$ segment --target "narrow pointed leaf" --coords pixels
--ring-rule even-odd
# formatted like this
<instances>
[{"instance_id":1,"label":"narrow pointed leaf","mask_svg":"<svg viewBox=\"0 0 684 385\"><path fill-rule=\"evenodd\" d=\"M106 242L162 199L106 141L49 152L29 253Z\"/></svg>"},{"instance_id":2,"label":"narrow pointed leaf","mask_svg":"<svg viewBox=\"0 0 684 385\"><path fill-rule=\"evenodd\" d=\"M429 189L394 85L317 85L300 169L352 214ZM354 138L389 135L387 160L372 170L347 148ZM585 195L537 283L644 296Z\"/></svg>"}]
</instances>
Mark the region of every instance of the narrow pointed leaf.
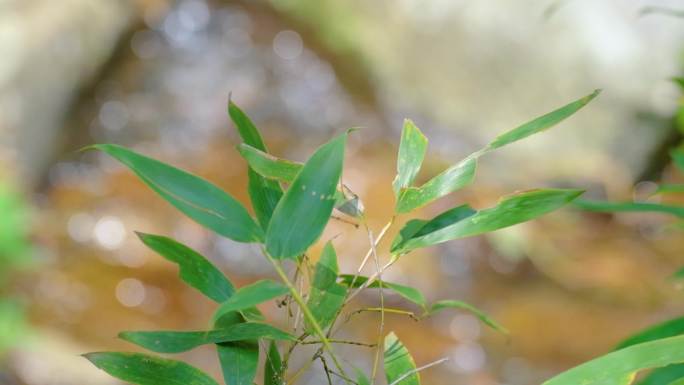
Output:
<instances>
[{"instance_id":1,"label":"narrow pointed leaf","mask_svg":"<svg viewBox=\"0 0 684 385\"><path fill-rule=\"evenodd\" d=\"M193 220L221 235L239 242L260 242L263 238L263 231L240 203L231 196L211 183L199 177L156 160L139 154L121 146L108 144L101 144L92 147L107 153L121 162L128 167L159 195Z\"/></svg>"},{"instance_id":2,"label":"narrow pointed leaf","mask_svg":"<svg viewBox=\"0 0 684 385\"><path fill-rule=\"evenodd\" d=\"M391 333L385 337L384 348L384 368L388 384L393 384L398 380L405 376L405 378L394 385L420 385L420 380L419 373L416 372L416 366L414 360L407 350L394 333Z\"/></svg>"},{"instance_id":3,"label":"narrow pointed leaf","mask_svg":"<svg viewBox=\"0 0 684 385\"><path fill-rule=\"evenodd\" d=\"M313 314L320 327L324 329L330 325L344 301L346 293L346 288L337 283L337 277L339 272L336 253L330 241L325 246L319 261L317 262L310 293L307 305ZM313 331L312 325L307 322L307 330Z\"/></svg>"},{"instance_id":4,"label":"narrow pointed leaf","mask_svg":"<svg viewBox=\"0 0 684 385\"><path fill-rule=\"evenodd\" d=\"M678 379L673 381L668 384L669 385L684 385L684 378L680 378Z\"/></svg>"},{"instance_id":5,"label":"narrow pointed leaf","mask_svg":"<svg viewBox=\"0 0 684 385\"><path fill-rule=\"evenodd\" d=\"M144 244L166 259L178 265L181 279L189 285L201 292L209 298L219 303L228 299L235 291L234 287L221 271L220 271L203 256L194 250L170 238L163 236L140 233L136 233Z\"/></svg>"},{"instance_id":6,"label":"narrow pointed leaf","mask_svg":"<svg viewBox=\"0 0 684 385\"><path fill-rule=\"evenodd\" d=\"M543 383L543 385L628 385L632 383L637 372L646 369L662 367L672 364L684 362L684 336L676 336L634 345L615 351L571 369Z\"/></svg>"},{"instance_id":7,"label":"narrow pointed leaf","mask_svg":"<svg viewBox=\"0 0 684 385\"><path fill-rule=\"evenodd\" d=\"M610 202L581 200L576 200L573 204L582 210L594 212L655 212L673 215L680 218L684 218L684 207L647 202Z\"/></svg>"},{"instance_id":8,"label":"narrow pointed leaf","mask_svg":"<svg viewBox=\"0 0 684 385\"><path fill-rule=\"evenodd\" d=\"M393 242L391 248L391 253L401 249L408 240L426 235L458 222L476 213L476 211L466 204L448 210L438 215L430 220L425 220L415 219L407 222Z\"/></svg>"},{"instance_id":9,"label":"narrow pointed leaf","mask_svg":"<svg viewBox=\"0 0 684 385\"><path fill-rule=\"evenodd\" d=\"M216 344L219 361L221 365L223 375L226 385L252 385L257 371L259 356L259 350L258 339L243 341L227 342ZM224 315L215 322L215 328L225 329L239 323L244 322L244 318L237 312Z\"/></svg>"},{"instance_id":10,"label":"narrow pointed leaf","mask_svg":"<svg viewBox=\"0 0 684 385\"><path fill-rule=\"evenodd\" d=\"M227 328L208 331L151 331L123 332L119 334L120 338L152 351L160 353L178 353L190 350L204 344L240 341L259 339L294 340L296 338L288 333L267 324L252 322L234 324Z\"/></svg>"},{"instance_id":11,"label":"narrow pointed leaf","mask_svg":"<svg viewBox=\"0 0 684 385\"><path fill-rule=\"evenodd\" d=\"M274 209L282 196L282 189L276 181L268 180L257 173L250 167L248 169L248 191L253 208L258 219L262 229L266 230ZM246 114L237 106L231 101L229 101L229 114L243 142L252 147L263 152L268 152L265 144L260 134L255 126Z\"/></svg>"},{"instance_id":12,"label":"narrow pointed leaf","mask_svg":"<svg viewBox=\"0 0 684 385\"><path fill-rule=\"evenodd\" d=\"M232 121L233 121L240 136L245 143L262 151L267 151L265 144L261 136L256 127L251 120L236 104L231 101L229 101L228 111Z\"/></svg>"},{"instance_id":13,"label":"narrow pointed leaf","mask_svg":"<svg viewBox=\"0 0 684 385\"><path fill-rule=\"evenodd\" d=\"M422 308L426 308L427 302L423 294L419 290L412 287L385 281L381 281L376 279L367 288L379 288L382 286L383 288L391 290L407 300L418 305ZM355 275L349 274L345 274L339 276L341 284L350 287L353 281L353 287L356 288L360 287L366 283L369 278L364 276L357 276L355 281L354 279Z\"/></svg>"},{"instance_id":14,"label":"narrow pointed leaf","mask_svg":"<svg viewBox=\"0 0 684 385\"><path fill-rule=\"evenodd\" d=\"M429 233L409 240L395 253L405 253L414 249L433 245L451 240L473 236L493 231L531 220L555 210L563 206L578 197L582 192L581 190L549 189L539 189L518 193L505 197L495 206L478 212L452 224Z\"/></svg>"},{"instance_id":15,"label":"narrow pointed leaf","mask_svg":"<svg viewBox=\"0 0 684 385\"><path fill-rule=\"evenodd\" d=\"M179 361L169 360L142 354L111 352L102 352L100 353L90 353L83 356L97 367L118 379L137 385L218 385L216 381L198 369Z\"/></svg>"},{"instance_id":16,"label":"narrow pointed leaf","mask_svg":"<svg viewBox=\"0 0 684 385\"><path fill-rule=\"evenodd\" d=\"M431 315L446 309L459 309L468 311L475 315L481 321L493 329L505 334L508 334L508 330L482 311L471 305L462 301L454 300L442 300L436 302L431 305L429 313Z\"/></svg>"},{"instance_id":17,"label":"narrow pointed leaf","mask_svg":"<svg viewBox=\"0 0 684 385\"><path fill-rule=\"evenodd\" d=\"M269 254L277 259L294 258L302 253L320 237L331 215L335 200L336 187L340 179L344 157L344 151L347 135L343 134L320 147L311 157L297 176L277 206L270 223L266 237L266 248Z\"/></svg>"},{"instance_id":18,"label":"narrow pointed leaf","mask_svg":"<svg viewBox=\"0 0 684 385\"><path fill-rule=\"evenodd\" d=\"M215 314L215 319L219 318L225 314L230 312L243 310L254 306L264 302L287 294L289 291L287 287L277 282L269 280L260 280L250 285L244 286L237 290L230 298L223 302Z\"/></svg>"},{"instance_id":19,"label":"narrow pointed leaf","mask_svg":"<svg viewBox=\"0 0 684 385\"><path fill-rule=\"evenodd\" d=\"M600 90L596 90L590 94L553 111L535 119L503 134L500 135L488 145L487 150L493 150L525 138L536 133L543 131L561 122L575 113L596 97L600 92Z\"/></svg>"},{"instance_id":20,"label":"narrow pointed leaf","mask_svg":"<svg viewBox=\"0 0 684 385\"><path fill-rule=\"evenodd\" d=\"M427 182L419 187L410 187L402 189L399 195L396 210L399 213L406 213L423 206L435 200L458 190L468 185L473 181L477 164L477 157L469 157L455 165L450 167Z\"/></svg>"},{"instance_id":21,"label":"narrow pointed leaf","mask_svg":"<svg viewBox=\"0 0 684 385\"><path fill-rule=\"evenodd\" d=\"M283 370L283 366L280 354L278 350L277 346L274 341L271 341L264 366L264 385L284 385Z\"/></svg>"},{"instance_id":22,"label":"narrow pointed leaf","mask_svg":"<svg viewBox=\"0 0 684 385\"><path fill-rule=\"evenodd\" d=\"M398 199L401 189L411 186L421 167L426 152L428 140L411 120L406 119L404 122L397 161L397 174L393 184L395 195Z\"/></svg>"},{"instance_id":23,"label":"narrow pointed leaf","mask_svg":"<svg viewBox=\"0 0 684 385\"><path fill-rule=\"evenodd\" d=\"M626 339L616 346L615 351L632 345L684 334L684 317L674 318L650 327Z\"/></svg>"},{"instance_id":24,"label":"narrow pointed leaf","mask_svg":"<svg viewBox=\"0 0 684 385\"><path fill-rule=\"evenodd\" d=\"M253 170L263 177L287 183L292 183L304 166L303 164L276 157L247 144L243 143L238 146L239 152Z\"/></svg>"},{"instance_id":25,"label":"narrow pointed leaf","mask_svg":"<svg viewBox=\"0 0 684 385\"><path fill-rule=\"evenodd\" d=\"M667 366L659 368L654 369L637 384L639 385L654 385L669 384L673 381L684 378L684 364L672 364Z\"/></svg>"}]
</instances>

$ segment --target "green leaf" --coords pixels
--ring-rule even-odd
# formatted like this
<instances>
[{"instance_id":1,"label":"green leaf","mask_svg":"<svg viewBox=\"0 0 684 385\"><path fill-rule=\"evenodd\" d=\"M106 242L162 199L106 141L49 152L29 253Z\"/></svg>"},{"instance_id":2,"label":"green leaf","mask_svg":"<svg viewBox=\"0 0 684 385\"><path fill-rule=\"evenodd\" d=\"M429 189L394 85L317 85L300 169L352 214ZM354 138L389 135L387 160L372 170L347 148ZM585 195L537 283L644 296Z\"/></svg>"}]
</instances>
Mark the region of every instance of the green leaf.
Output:
<instances>
[{"instance_id":1,"label":"green leaf","mask_svg":"<svg viewBox=\"0 0 684 385\"><path fill-rule=\"evenodd\" d=\"M578 197L583 192L579 190L553 189L537 189L518 193L502 198L496 206L479 211L445 227L435 226L436 230L420 236L414 237L403 243L400 249L394 251L394 253L405 253L414 249L433 245L451 240L473 236L497 230L534 219L557 209ZM463 208L463 213L467 213L467 209Z\"/></svg>"},{"instance_id":2,"label":"green leaf","mask_svg":"<svg viewBox=\"0 0 684 385\"><path fill-rule=\"evenodd\" d=\"M277 182L265 179L249 167L248 170L248 192L256 215L262 228L266 230L274 209L282 196L282 189ZM268 152L263 140L256 127L244 112L231 101L229 101L229 114L236 127L239 134L243 141L248 145L263 152Z\"/></svg>"},{"instance_id":3,"label":"green leaf","mask_svg":"<svg viewBox=\"0 0 684 385\"><path fill-rule=\"evenodd\" d=\"M282 284L271 280L261 280L249 285L242 287L236 291L234 295L221 304L214 317L216 320L225 314L234 311L240 311L264 302L284 295L288 293L289 289Z\"/></svg>"},{"instance_id":4,"label":"green leaf","mask_svg":"<svg viewBox=\"0 0 684 385\"><path fill-rule=\"evenodd\" d=\"M553 111L522 125L499 136L487 146L486 150L491 150L496 149L525 138L534 134L545 130L561 122L575 113L596 97L600 92L600 90L596 90L590 94Z\"/></svg>"},{"instance_id":5,"label":"green leaf","mask_svg":"<svg viewBox=\"0 0 684 385\"><path fill-rule=\"evenodd\" d=\"M438 215L430 220L425 220L415 219L407 222L393 242L390 251L393 253L401 249L406 242L413 238L417 238L431 233L455 223L475 214L477 212L466 204L448 210Z\"/></svg>"},{"instance_id":6,"label":"green leaf","mask_svg":"<svg viewBox=\"0 0 684 385\"><path fill-rule=\"evenodd\" d=\"M608 202L581 200L577 200L573 204L577 207L583 210L593 212L656 212L673 215L680 218L684 218L684 207L647 202Z\"/></svg>"},{"instance_id":7,"label":"green leaf","mask_svg":"<svg viewBox=\"0 0 684 385\"><path fill-rule=\"evenodd\" d=\"M143 243L163 257L179 266L180 278L190 286L198 290L209 298L219 303L228 299L235 291L234 287L230 281L212 264L203 256L194 250L170 238L164 236L148 234L137 232L136 233Z\"/></svg>"},{"instance_id":8,"label":"green leaf","mask_svg":"<svg viewBox=\"0 0 684 385\"><path fill-rule=\"evenodd\" d=\"M283 370L283 366L280 354L278 350L277 346L274 341L271 341L265 363L264 370L264 385L284 385Z\"/></svg>"},{"instance_id":9,"label":"green leaf","mask_svg":"<svg viewBox=\"0 0 684 385\"><path fill-rule=\"evenodd\" d=\"M467 303L456 300L443 300L435 302L431 305L429 313L431 315L448 308L466 310L472 313L484 323L495 330L508 335L508 330L479 309Z\"/></svg>"},{"instance_id":10,"label":"green leaf","mask_svg":"<svg viewBox=\"0 0 684 385\"><path fill-rule=\"evenodd\" d=\"M450 167L427 182L419 187L410 187L402 189L397 202L396 211L399 213L406 213L423 206L435 200L458 190L468 185L473 181L477 164L477 156L471 156L456 164Z\"/></svg>"},{"instance_id":11,"label":"green leaf","mask_svg":"<svg viewBox=\"0 0 684 385\"><path fill-rule=\"evenodd\" d=\"M298 174L303 169L303 164L276 157L247 144L243 143L238 146L238 149L243 158L247 161L250 167L262 177L287 183L292 183Z\"/></svg>"},{"instance_id":12,"label":"green leaf","mask_svg":"<svg viewBox=\"0 0 684 385\"><path fill-rule=\"evenodd\" d=\"M684 385L684 378L680 378L680 379L675 380L669 383L669 385Z\"/></svg>"},{"instance_id":13,"label":"green leaf","mask_svg":"<svg viewBox=\"0 0 684 385\"><path fill-rule=\"evenodd\" d=\"M384 348L384 367L388 385L392 384L396 381L405 376L407 376L402 380L395 385L420 385L420 379L419 374L416 370L416 366L414 360L407 350L394 333L391 333L385 337Z\"/></svg>"},{"instance_id":14,"label":"green leaf","mask_svg":"<svg viewBox=\"0 0 684 385\"><path fill-rule=\"evenodd\" d=\"M327 328L332 322L343 303L346 295L346 288L337 283L337 277L339 272L336 253L331 242L328 242L325 246L319 261L317 262L309 297L307 304L317 322L322 329ZM307 330L313 332L313 328L307 320Z\"/></svg>"},{"instance_id":15,"label":"green leaf","mask_svg":"<svg viewBox=\"0 0 684 385\"><path fill-rule=\"evenodd\" d=\"M193 220L221 235L239 242L260 242L263 238L263 231L240 203L231 196L206 180L148 157L141 155L121 146L109 144L99 144L91 147L107 153L121 162L128 167L159 195Z\"/></svg>"},{"instance_id":16,"label":"green leaf","mask_svg":"<svg viewBox=\"0 0 684 385\"><path fill-rule=\"evenodd\" d=\"M119 334L120 338L152 351L160 353L177 353L187 351L204 344L240 341L259 339L295 340L295 337L288 333L267 324L252 322L234 324L227 328L208 331L151 331L123 332Z\"/></svg>"},{"instance_id":17,"label":"green leaf","mask_svg":"<svg viewBox=\"0 0 684 385\"><path fill-rule=\"evenodd\" d=\"M655 385L668 384L673 381L684 377L684 364L674 364L652 370L644 379L638 382L638 385Z\"/></svg>"},{"instance_id":18,"label":"green leaf","mask_svg":"<svg viewBox=\"0 0 684 385\"><path fill-rule=\"evenodd\" d=\"M243 141L251 146L263 151L267 151L265 144L258 130L251 120L236 104L229 100L228 112L231 119L235 125L238 132Z\"/></svg>"},{"instance_id":19,"label":"green leaf","mask_svg":"<svg viewBox=\"0 0 684 385\"><path fill-rule=\"evenodd\" d=\"M367 288L378 288L383 287L392 290L405 299L425 309L427 304L425 297L420 291L412 287L385 281L381 281L376 279ZM339 276L341 284L350 287L354 282L353 287L356 288L360 287L366 283L370 278L363 276L356 276L356 280L354 280L355 275L349 274L344 274Z\"/></svg>"},{"instance_id":20,"label":"green leaf","mask_svg":"<svg viewBox=\"0 0 684 385\"><path fill-rule=\"evenodd\" d=\"M245 341L229 342L216 344L219 361L221 366L226 385L252 385L257 371L259 356L259 350L258 339ZM223 316L216 321L215 327L223 329L244 322L244 318L236 312L234 312Z\"/></svg>"},{"instance_id":21,"label":"green leaf","mask_svg":"<svg viewBox=\"0 0 684 385\"><path fill-rule=\"evenodd\" d=\"M639 370L661 367L672 364L684 362L684 336L676 336L643 343L615 351L571 369L543 383L543 385L630 385Z\"/></svg>"},{"instance_id":22,"label":"green leaf","mask_svg":"<svg viewBox=\"0 0 684 385\"><path fill-rule=\"evenodd\" d=\"M218 385L216 381L198 369L182 362L159 358L143 354L110 352L100 352L83 355L94 365L114 377L123 381L137 385Z\"/></svg>"},{"instance_id":23,"label":"green leaf","mask_svg":"<svg viewBox=\"0 0 684 385\"><path fill-rule=\"evenodd\" d=\"M393 183L393 187L396 197L398 198L402 189L411 186L421 167L426 152L428 140L410 119L404 121L397 162L397 174Z\"/></svg>"},{"instance_id":24,"label":"green leaf","mask_svg":"<svg viewBox=\"0 0 684 385\"><path fill-rule=\"evenodd\" d=\"M622 341L614 350L618 350L632 345L684 334L684 316L666 321L650 327Z\"/></svg>"},{"instance_id":25,"label":"green leaf","mask_svg":"<svg viewBox=\"0 0 684 385\"><path fill-rule=\"evenodd\" d=\"M399 191L396 208L396 213L406 213L423 206L450 193L454 192L468 185L473 181L478 159L488 152L525 138L536 133L543 131L559 123L576 112L598 95L601 91L597 90L584 97L500 135L484 148L472 154L460 162L450 167L420 187L412 187L395 185L395 193ZM412 158L417 158L418 148ZM402 135L402 143L404 139Z\"/></svg>"},{"instance_id":26,"label":"green leaf","mask_svg":"<svg viewBox=\"0 0 684 385\"><path fill-rule=\"evenodd\" d=\"M343 134L320 147L311 157L297 176L277 206L268 229L266 237L266 248L268 253L276 259L294 258L302 253L320 237L330 217L335 201L334 197L337 185L341 176L347 134Z\"/></svg>"}]
</instances>

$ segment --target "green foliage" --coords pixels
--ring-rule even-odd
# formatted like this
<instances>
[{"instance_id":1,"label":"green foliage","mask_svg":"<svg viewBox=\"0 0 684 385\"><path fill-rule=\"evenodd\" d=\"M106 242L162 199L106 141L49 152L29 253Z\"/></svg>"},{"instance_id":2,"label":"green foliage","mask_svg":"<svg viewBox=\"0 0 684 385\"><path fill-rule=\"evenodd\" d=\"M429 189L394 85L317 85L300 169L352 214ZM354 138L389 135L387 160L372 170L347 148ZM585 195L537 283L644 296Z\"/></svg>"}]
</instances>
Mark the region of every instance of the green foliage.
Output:
<instances>
[{"instance_id":1,"label":"green foliage","mask_svg":"<svg viewBox=\"0 0 684 385\"><path fill-rule=\"evenodd\" d=\"M310 249L319 239L332 215L334 208L366 225L360 198L340 182L348 132L324 144L303 164L277 158L269 153L261 135L246 114L231 102L228 111L242 141L237 149L247 162L249 195L256 220L232 197L204 179L116 145L92 146L109 154L127 166L165 200L197 222L219 234L237 241L259 243L264 257L268 260L282 282L263 280L236 289L228 278L199 253L168 237L138 233L143 243L169 261L178 265L181 280L219 304L213 318L213 329L206 331L141 331L120 333L121 338L148 350L159 353L180 353L209 343L216 347L225 383L229 385L248 385L253 383L259 366L260 341L269 341L263 369L265 385L294 384L304 370L320 359L328 376L335 375L348 384L368 385L375 382L379 359L374 363L371 378L357 369L353 381L334 352L333 343L347 343L384 352L384 372L390 385L415 385L420 383L418 372L440 362L417 367L406 348L393 333L380 337L376 345L357 343L336 339L335 323L346 310L349 316L366 309L348 311L347 306L359 292L369 289L391 290L420 308L420 313L386 308L382 299L378 312L392 311L419 319L450 309L469 311L492 328L505 333L505 328L474 306L458 300L446 299L431 303L415 288L382 280L382 272L411 251L454 239L478 235L534 219L559 208L579 195L582 191L553 189L532 190L505 197L494 207L478 211L463 203L431 219L410 219L387 251L376 249L394 218L376 239L369 228L367 236L372 241L365 262L372 256L378 262L385 252L390 261L371 276L340 274L337 254L331 242L327 242L315 267L309 263ZM427 139L411 121L405 120L399 151L396 177L393 183L396 200L396 214L407 213L467 185L473 180L478 158L486 153L544 130L567 118L596 96L596 92L501 135L484 148L444 171L419 187L411 186L420 170L427 148ZM217 383L199 370L179 362L133 353L93 353L85 357L114 377L139 385L184 384L197 385ZM280 297L279 306L285 308L291 330L285 331L270 324L254 306ZM307 364L288 377L288 364L297 347L304 344L316 345L317 349ZM284 269L295 264L293 277ZM278 346L285 346L282 357Z\"/></svg>"},{"instance_id":2,"label":"green foliage","mask_svg":"<svg viewBox=\"0 0 684 385\"><path fill-rule=\"evenodd\" d=\"M217 319L230 312L242 311L269 300L285 295L289 291L287 287L280 283L269 280L261 280L249 285L242 287L223 303L221 305L215 314L214 318Z\"/></svg>"},{"instance_id":3,"label":"green foliage","mask_svg":"<svg viewBox=\"0 0 684 385\"><path fill-rule=\"evenodd\" d=\"M343 304L346 294L346 288L336 282L339 272L337 256L331 242L328 242L325 246L319 261L316 266L307 306L311 309L313 315L321 328L325 329L332 323L339 310ZM307 321L307 330L313 333L313 326Z\"/></svg>"},{"instance_id":4,"label":"green foliage","mask_svg":"<svg viewBox=\"0 0 684 385\"><path fill-rule=\"evenodd\" d=\"M283 365L281 357L276 344L272 341L269 346L268 352L266 358L264 369L264 385L283 385Z\"/></svg>"},{"instance_id":5,"label":"green foliage","mask_svg":"<svg viewBox=\"0 0 684 385\"><path fill-rule=\"evenodd\" d=\"M334 195L342 172L343 160L347 134L343 134L322 146L314 153L297 175L277 206L267 232L265 243L267 252L276 259L294 258L300 255L320 237L330 217L335 201Z\"/></svg>"},{"instance_id":6,"label":"green foliage","mask_svg":"<svg viewBox=\"0 0 684 385\"><path fill-rule=\"evenodd\" d=\"M178 264L181 279L190 286L196 289L215 302L221 302L225 301L233 295L235 289L231 282L214 266L203 256L194 250L170 238L163 236L142 233L138 232L138 236L144 244L166 259L174 263Z\"/></svg>"},{"instance_id":7,"label":"green foliage","mask_svg":"<svg viewBox=\"0 0 684 385\"><path fill-rule=\"evenodd\" d=\"M107 153L128 167L149 186L163 198L192 219L219 234L239 242L260 242L263 238L263 231L240 203L231 196L204 179L117 145L104 144L91 147Z\"/></svg>"},{"instance_id":8,"label":"green foliage","mask_svg":"<svg viewBox=\"0 0 684 385\"><path fill-rule=\"evenodd\" d=\"M651 341L630 346L610 353L569 370L543 383L542 385L628 385L632 383L636 374L641 370L666 366L672 364L684 362L684 336L677 336Z\"/></svg>"},{"instance_id":9,"label":"green foliage","mask_svg":"<svg viewBox=\"0 0 684 385\"><path fill-rule=\"evenodd\" d=\"M470 155L460 162L448 168L419 187L411 187L410 185L420 168L427 141L417 127L410 122L404 126L397 165L398 173L394 183L395 192L398 196L396 209L397 213L407 213L468 185L473 181L478 160L482 155L545 130L563 121L578 111L596 97L601 91L597 90L582 98L524 124L500 135L482 149Z\"/></svg>"},{"instance_id":10,"label":"green foliage","mask_svg":"<svg viewBox=\"0 0 684 385\"><path fill-rule=\"evenodd\" d=\"M90 353L83 356L96 366L111 375L124 381L139 385L218 385L216 381L196 368L182 362L154 357L142 354L109 352Z\"/></svg>"},{"instance_id":11,"label":"green foliage","mask_svg":"<svg viewBox=\"0 0 684 385\"><path fill-rule=\"evenodd\" d=\"M444 213L420 227L415 223L409 225L411 229L400 234L401 240L394 242L393 253L402 254L421 247L425 247L452 240L486 233L531 220L562 207L582 194L582 190L548 189L540 189L515 194L505 197L494 207L475 212L467 207L461 207L454 211ZM415 230L413 236L407 235Z\"/></svg>"},{"instance_id":12,"label":"green foliage","mask_svg":"<svg viewBox=\"0 0 684 385\"><path fill-rule=\"evenodd\" d=\"M420 376L416 369L416 365L413 358L405 347L393 332L385 336L384 347L384 365L387 383L394 385L420 385Z\"/></svg>"},{"instance_id":13,"label":"green foliage","mask_svg":"<svg viewBox=\"0 0 684 385\"><path fill-rule=\"evenodd\" d=\"M295 340L294 336L267 324L252 322L247 322L243 323L239 323L219 329L208 331L193 331L189 332L173 331L153 331L123 332L119 334L120 338L152 351L160 353L180 353L197 347L206 344L252 340L261 338L265 339L286 340Z\"/></svg>"}]
</instances>

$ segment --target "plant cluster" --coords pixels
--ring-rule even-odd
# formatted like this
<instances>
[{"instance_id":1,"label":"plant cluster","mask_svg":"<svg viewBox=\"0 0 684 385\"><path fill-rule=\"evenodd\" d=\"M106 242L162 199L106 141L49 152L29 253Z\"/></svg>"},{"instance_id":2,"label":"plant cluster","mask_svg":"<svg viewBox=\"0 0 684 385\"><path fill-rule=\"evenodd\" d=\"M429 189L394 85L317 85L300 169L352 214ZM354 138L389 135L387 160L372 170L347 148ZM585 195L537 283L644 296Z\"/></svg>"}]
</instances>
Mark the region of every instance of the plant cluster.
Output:
<instances>
[{"instance_id":1,"label":"plant cluster","mask_svg":"<svg viewBox=\"0 0 684 385\"><path fill-rule=\"evenodd\" d=\"M270 263L280 281L263 280L238 288L204 256L177 241L165 236L137 233L143 244L178 266L183 281L217 303L211 330L195 331L128 331L118 335L123 339L152 352L168 354L184 352L205 344L215 345L226 385L249 385L254 383L259 367L259 355L263 353L263 385L295 384L314 363L321 362L329 384L340 382L361 385L376 384L381 370L389 385L420 385L420 372L445 360L417 365L397 335L384 329L384 320L387 313L403 314L418 319L449 309L469 311L490 327L505 333L505 329L472 305L451 298L430 303L418 289L384 280L383 273L411 251L455 239L479 235L534 219L555 210L576 199L583 191L571 189L538 189L519 192L504 197L493 207L477 210L466 204L452 208L432 218L408 220L387 250L380 250L380 243L398 215L406 215L470 184L474 178L478 159L492 151L552 127L578 111L597 95L596 91L591 94L502 134L484 147L420 185L414 183L427 151L427 139L411 121L406 120L403 126L393 187L396 202L394 215L377 234L367 226L360 198L341 182L347 132L322 145L303 164L272 156L253 123L235 104L229 102L229 113L243 142L237 147L248 166L248 192L255 217L237 200L206 180L118 145L106 144L91 146L112 156L129 168L156 193L193 220L220 235L238 242L259 244L263 255ZM683 336L628 347L573 369L548 381L546 385L628 384L638 370L684 360ZM213 378L186 363L141 353L101 352L84 355L94 364L114 377L137 385L218 385ZM370 247L356 271L344 274L339 271L337 254L332 241L327 241L316 263L312 263L310 248L319 240L328 222L333 215L345 216L364 227ZM339 340L340 318L360 312L378 312L377 341L363 342ZM373 351L370 373L354 368L334 351L337 344L348 344ZM291 328L284 330L269 323L256 306L275 299L282 303ZM350 303L361 291L378 289L380 306L373 308L350 309ZM387 308L384 301L383 291L393 291L416 306L418 310ZM314 355L302 367L292 368L291 359L302 345L316 345ZM361 275L367 265L374 267L370 276Z\"/></svg>"}]
</instances>

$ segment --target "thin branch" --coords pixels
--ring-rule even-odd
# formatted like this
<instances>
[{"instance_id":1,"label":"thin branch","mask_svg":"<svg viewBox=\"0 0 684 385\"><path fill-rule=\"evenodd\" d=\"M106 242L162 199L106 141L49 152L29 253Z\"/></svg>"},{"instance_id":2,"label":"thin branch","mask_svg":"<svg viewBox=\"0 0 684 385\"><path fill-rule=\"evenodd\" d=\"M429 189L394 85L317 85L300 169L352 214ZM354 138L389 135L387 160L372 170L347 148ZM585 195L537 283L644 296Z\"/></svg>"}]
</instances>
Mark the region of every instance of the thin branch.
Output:
<instances>
[{"instance_id":1,"label":"thin branch","mask_svg":"<svg viewBox=\"0 0 684 385\"><path fill-rule=\"evenodd\" d=\"M395 314L408 316L410 318L415 321L420 321L421 317L410 311L398 309L390 308L384 308L383 312L387 313L391 313ZM347 316L345 323L349 321L353 316L365 312L380 312L382 308L362 308L354 311Z\"/></svg>"},{"instance_id":2,"label":"thin branch","mask_svg":"<svg viewBox=\"0 0 684 385\"><path fill-rule=\"evenodd\" d=\"M368 347L374 347L377 345L375 344L370 344L362 342L343 340L331 339L327 340L331 343L336 344L341 344L352 345ZM302 345L321 344L321 340L314 340L310 341L307 341L301 342Z\"/></svg>"},{"instance_id":3,"label":"thin branch","mask_svg":"<svg viewBox=\"0 0 684 385\"><path fill-rule=\"evenodd\" d=\"M449 360L449 359L450 358L446 357L425 365L411 370L407 372L401 376L391 383L388 385L396 385L405 379L421 371L429 368L443 363Z\"/></svg>"}]
</instances>

